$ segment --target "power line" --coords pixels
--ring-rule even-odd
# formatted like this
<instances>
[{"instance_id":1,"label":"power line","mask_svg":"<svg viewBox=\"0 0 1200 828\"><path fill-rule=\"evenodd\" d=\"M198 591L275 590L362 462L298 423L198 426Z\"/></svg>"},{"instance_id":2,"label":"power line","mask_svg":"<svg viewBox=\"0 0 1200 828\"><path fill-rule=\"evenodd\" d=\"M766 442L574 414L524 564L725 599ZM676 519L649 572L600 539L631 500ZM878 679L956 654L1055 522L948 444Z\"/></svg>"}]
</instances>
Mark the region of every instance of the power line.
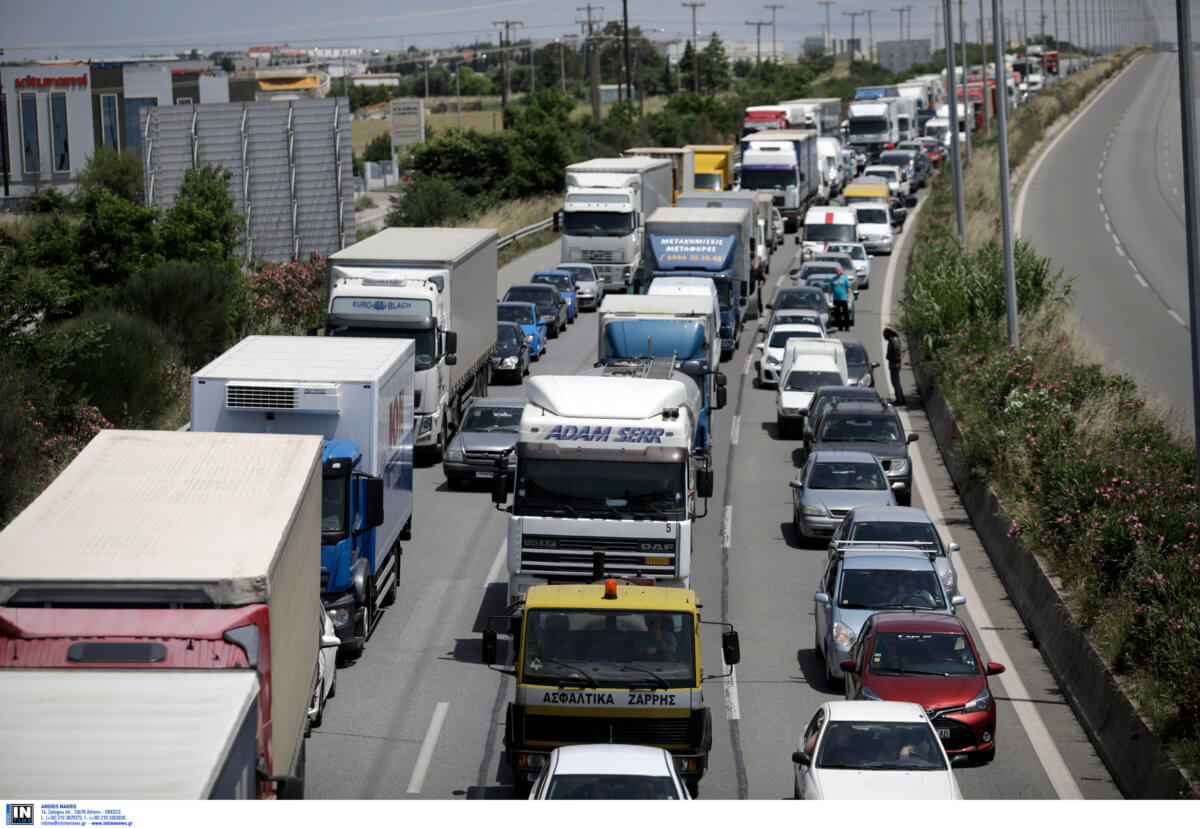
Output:
<instances>
[{"instance_id":1,"label":"power line","mask_svg":"<svg viewBox=\"0 0 1200 828\"><path fill-rule=\"evenodd\" d=\"M746 26L756 26L756 65L758 72L759 79L761 80L761 30L763 26L770 25L770 21L752 21L746 20Z\"/></svg>"},{"instance_id":2,"label":"power line","mask_svg":"<svg viewBox=\"0 0 1200 828\"><path fill-rule=\"evenodd\" d=\"M772 15L771 23L772 31L772 61L778 64L778 59L776 37L776 10L783 8L783 4L765 4L764 7L770 10Z\"/></svg>"},{"instance_id":3,"label":"power line","mask_svg":"<svg viewBox=\"0 0 1200 828\"><path fill-rule=\"evenodd\" d=\"M693 67L694 93L699 95L699 51L696 18L696 9L707 5L703 2L683 2L680 7L690 7L692 14L692 31L693 35L692 39L693 49Z\"/></svg>"},{"instance_id":4,"label":"power line","mask_svg":"<svg viewBox=\"0 0 1200 828\"><path fill-rule=\"evenodd\" d=\"M857 39L855 35L855 30L856 18L865 14L863 11L857 11L853 12L842 12L842 16L849 16L851 19L850 58L851 64L854 60L854 54L857 48Z\"/></svg>"}]
</instances>

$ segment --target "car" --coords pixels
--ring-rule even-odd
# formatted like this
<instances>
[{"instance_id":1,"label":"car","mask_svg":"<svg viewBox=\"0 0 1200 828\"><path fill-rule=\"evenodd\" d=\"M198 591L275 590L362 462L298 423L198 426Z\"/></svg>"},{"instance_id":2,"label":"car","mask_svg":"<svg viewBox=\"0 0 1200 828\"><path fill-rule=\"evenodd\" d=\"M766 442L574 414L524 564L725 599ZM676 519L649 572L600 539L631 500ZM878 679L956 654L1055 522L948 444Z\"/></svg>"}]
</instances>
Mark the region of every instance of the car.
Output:
<instances>
[{"instance_id":1,"label":"car","mask_svg":"<svg viewBox=\"0 0 1200 828\"><path fill-rule=\"evenodd\" d=\"M772 220L774 231L774 235L776 239L781 239L785 234L785 223L781 213L777 207L772 207Z\"/></svg>"},{"instance_id":2,"label":"car","mask_svg":"<svg viewBox=\"0 0 1200 828\"><path fill-rule=\"evenodd\" d=\"M526 401L522 398L505 399L501 398L477 397L472 399L463 415L462 423L454 437L447 444L442 463L448 488L457 489L467 482L481 479L490 481L498 474L514 475L516 466L515 447L519 434L521 417Z\"/></svg>"},{"instance_id":3,"label":"car","mask_svg":"<svg viewBox=\"0 0 1200 828\"><path fill-rule=\"evenodd\" d=\"M901 142L897 145L897 149L906 150L914 150L925 155L931 165L935 166L941 163L942 158L940 148L934 139L930 139L919 138L913 140Z\"/></svg>"},{"instance_id":4,"label":"car","mask_svg":"<svg viewBox=\"0 0 1200 828\"><path fill-rule=\"evenodd\" d=\"M535 272L529 281L534 284L550 284L557 287L567 306L567 324L573 323L578 314L577 297L573 277L569 271L559 270L544 270Z\"/></svg>"},{"instance_id":5,"label":"car","mask_svg":"<svg viewBox=\"0 0 1200 828\"><path fill-rule=\"evenodd\" d=\"M860 202L854 205L858 221L858 239L870 252L888 255L892 252L894 240L893 232L894 222L888 203L880 201Z\"/></svg>"},{"instance_id":6,"label":"car","mask_svg":"<svg viewBox=\"0 0 1200 828\"><path fill-rule=\"evenodd\" d=\"M962 799L949 759L928 717L918 704L902 702L855 701L832 701L824 703L810 721L799 741L799 750L793 752L794 792L797 799L908 800L957 800Z\"/></svg>"},{"instance_id":7,"label":"car","mask_svg":"<svg viewBox=\"0 0 1200 828\"><path fill-rule=\"evenodd\" d=\"M967 600L961 595L950 596L945 590L929 553L902 546L881 544L840 548L829 562L814 594L814 649L823 661L825 681L828 686L844 693L845 674L840 664L848 659L864 623L873 613L890 610L913 610L953 615Z\"/></svg>"},{"instance_id":8,"label":"car","mask_svg":"<svg viewBox=\"0 0 1200 828\"><path fill-rule=\"evenodd\" d=\"M802 539L808 539L832 536L847 511L858 506L895 506L895 500L879 460L867 451L822 450L812 453L789 484L793 491L793 526Z\"/></svg>"},{"instance_id":9,"label":"car","mask_svg":"<svg viewBox=\"0 0 1200 828\"><path fill-rule=\"evenodd\" d=\"M819 288L825 292L827 301L832 307L834 303L832 296L832 281L835 276L842 273L841 267L835 263L817 263L807 262L799 273L791 278L798 280L803 280L800 284ZM849 324L854 324L856 317L856 298L857 290L853 288L847 292L847 307L846 311Z\"/></svg>"},{"instance_id":10,"label":"car","mask_svg":"<svg viewBox=\"0 0 1200 828\"><path fill-rule=\"evenodd\" d=\"M847 384L845 353L837 339L822 340L789 338L785 348L780 368L780 378L776 393L777 425L777 436L781 438L788 437L795 427L802 425L806 421L810 404L816 389L822 386Z\"/></svg>"},{"instance_id":11,"label":"car","mask_svg":"<svg viewBox=\"0 0 1200 828\"><path fill-rule=\"evenodd\" d=\"M804 308L774 309L769 316L760 321L760 330L769 338L771 332L778 324L795 323L803 323L817 326L822 331L822 336L827 337L828 333L825 327L819 310Z\"/></svg>"},{"instance_id":12,"label":"car","mask_svg":"<svg viewBox=\"0 0 1200 828\"><path fill-rule=\"evenodd\" d=\"M687 800L692 798L676 771L675 762L669 751L658 747L618 744L578 744L558 747L551 751L541 772L532 787L530 800Z\"/></svg>"},{"instance_id":13,"label":"car","mask_svg":"<svg viewBox=\"0 0 1200 828\"><path fill-rule=\"evenodd\" d=\"M826 254L844 254L850 256L857 278L857 287L866 289L869 285L872 256L861 242L835 242L826 246Z\"/></svg>"},{"instance_id":14,"label":"car","mask_svg":"<svg viewBox=\"0 0 1200 828\"><path fill-rule=\"evenodd\" d=\"M864 345L858 339L843 338L841 342L846 353L848 379L851 384L874 387L875 383L874 370L880 363L871 361Z\"/></svg>"},{"instance_id":15,"label":"car","mask_svg":"<svg viewBox=\"0 0 1200 828\"><path fill-rule=\"evenodd\" d=\"M537 306L530 302L498 302L497 307L497 317L499 322L511 322L519 325L530 349L532 361L536 361L546 352L548 336L547 325L540 317Z\"/></svg>"},{"instance_id":16,"label":"car","mask_svg":"<svg viewBox=\"0 0 1200 828\"><path fill-rule=\"evenodd\" d=\"M996 706L987 678L1005 671L1004 664L984 662L964 622L956 616L910 612L885 612L869 617L842 668L846 676L846 698L880 701L901 701L919 704L932 724L944 750L951 756L961 755L982 763L995 758Z\"/></svg>"},{"instance_id":17,"label":"car","mask_svg":"<svg viewBox=\"0 0 1200 828\"><path fill-rule=\"evenodd\" d=\"M915 139L922 144L928 156L931 160L937 166L944 162L947 156L947 150L937 138L926 136Z\"/></svg>"},{"instance_id":18,"label":"car","mask_svg":"<svg viewBox=\"0 0 1200 828\"><path fill-rule=\"evenodd\" d=\"M811 442L811 432L812 424L818 421L825 406L835 401L839 402L848 401L864 401L879 402L880 398L876 388L869 386L837 385L819 387L811 399L804 429L804 445L806 454Z\"/></svg>"},{"instance_id":19,"label":"car","mask_svg":"<svg viewBox=\"0 0 1200 828\"><path fill-rule=\"evenodd\" d=\"M920 508L897 506L882 509L870 508L852 509L845 517L832 537L829 546L829 557L833 556L839 546L849 548L855 545L884 542L909 546L918 549L936 551L934 564L948 594L957 595L957 574L950 554L960 549L957 543L944 543L927 513Z\"/></svg>"},{"instance_id":20,"label":"car","mask_svg":"<svg viewBox=\"0 0 1200 828\"><path fill-rule=\"evenodd\" d=\"M787 341L793 338L807 338L822 339L826 337L823 327L818 324L802 323L780 323L774 325L768 332L765 340L755 346L760 355L759 364L759 387L776 386L779 382L781 365Z\"/></svg>"},{"instance_id":21,"label":"car","mask_svg":"<svg viewBox=\"0 0 1200 828\"><path fill-rule=\"evenodd\" d=\"M819 419L811 420L812 426L807 447L812 452L828 449L860 448L870 452L879 458L898 503L906 506L911 504L912 486L912 471L907 445L919 438L914 432L906 435L894 406L887 402L837 402L824 407Z\"/></svg>"},{"instance_id":22,"label":"car","mask_svg":"<svg viewBox=\"0 0 1200 828\"><path fill-rule=\"evenodd\" d=\"M923 151L916 149L896 149L882 152L879 159L879 164L889 164L897 167L903 171L909 180L909 192L915 192L927 184L928 159Z\"/></svg>"},{"instance_id":23,"label":"car","mask_svg":"<svg viewBox=\"0 0 1200 828\"><path fill-rule=\"evenodd\" d=\"M554 270L565 271L572 275L576 290L576 299L580 310L596 310L600 303L603 290L601 283L592 264L576 262L562 262L555 266Z\"/></svg>"},{"instance_id":24,"label":"car","mask_svg":"<svg viewBox=\"0 0 1200 828\"><path fill-rule=\"evenodd\" d=\"M845 273L853 277L857 278L857 268L852 258L848 253L839 251L832 251L827 248L824 252L814 254L808 261L814 263L834 263L839 265Z\"/></svg>"},{"instance_id":25,"label":"car","mask_svg":"<svg viewBox=\"0 0 1200 828\"><path fill-rule=\"evenodd\" d=\"M515 383L520 383L523 376L529 373L531 348L520 325L514 322L498 321L497 326L496 348L490 359L492 377L507 376Z\"/></svg>"},{"instance_id":26,"label":"car","mask_svg":"<svg viewBox=\"0 0 1200 828\"><path fill-rule=\"evenodd\" d=\"M515 285L507 289L502 301L510 301L531 302L538 307L538 320L546 325L549 338L556 338L567 325L567 305L558 288L551 284L530 284Z\"/></svg>"},{"instance_id":27,"label":"car","mask_svg":"<svg viewBox=\"0 0 1200 828\"><path fill-rule=\"evenodd\" d=\"M808 309L817 310L820 314L823 327L828 327L831 307L823 290L807 286L791 286L781 288L776 294L773 302L765 307L774 311L789 309Z\"/></svg>"},{"instance_id":28,"label":"car","mask_svg":"<svg viewBox=\"0 0 1200 828\"><path fill-rule=\"evenodd\" d=\"M909 193L909 183L903 171L896 166L885 164L874 164L866 167L864 173L868 176L881 178L885 180L892 195L904 196Z\"/></svg>"},{"instance_id":29,"label":"car","mask_svg":"<svg viewBox=\"0 0 1200 828\"><path fill-rule=\"evenodd\" d=\"M323 713L327 700L336 694L336 661L341 642L338 636L331 616L322 606L318 605L320 617L320 647L318 659L318 678L307 711L307 729L319 727L323 720Z\"/></svg>"}]
</instances>

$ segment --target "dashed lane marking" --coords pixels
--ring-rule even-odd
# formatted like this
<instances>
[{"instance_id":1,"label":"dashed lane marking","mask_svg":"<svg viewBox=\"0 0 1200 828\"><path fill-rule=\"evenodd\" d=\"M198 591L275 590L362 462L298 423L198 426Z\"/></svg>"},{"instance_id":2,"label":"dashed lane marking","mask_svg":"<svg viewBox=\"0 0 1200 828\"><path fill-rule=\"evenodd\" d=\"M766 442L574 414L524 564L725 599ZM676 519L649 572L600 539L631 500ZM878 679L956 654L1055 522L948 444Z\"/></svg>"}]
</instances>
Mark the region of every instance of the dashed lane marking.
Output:
<instances>
[{"instance_id":1,"label":"dashed lane marking","mask_svg":"<svg viewBox=\"0 0 1200 828\"><path fill-rule=\"evenodd\" d=\"M731 442L734 446L738 444L740 431L740 422L741 418L740 415L734 415L732 419L731 436Z\"/></svg>"},{"instance_id":2,"label":"dashed lane marking","mask_svg":"<svg viewBox=\"0 0 1200 828\"><path fill-rule=\"evenodd\" d=\"M1172 309L1168 308L1167 312L1177 323L1186 328L1187 324L1183 318Z\"/></svg>"},{"instance_id":3,"label":"dashed lane marking","mask_svg":"<svg viewBox=\"0 0 1200 828\"><path fill-rule=\"evenodd\" d=\"M449 706L448 702L439 702L436 707L420 749L409 785L406 793L413 794L419 793L423 784L424 778L430 764Z\"/></svg>"}]
</instances>

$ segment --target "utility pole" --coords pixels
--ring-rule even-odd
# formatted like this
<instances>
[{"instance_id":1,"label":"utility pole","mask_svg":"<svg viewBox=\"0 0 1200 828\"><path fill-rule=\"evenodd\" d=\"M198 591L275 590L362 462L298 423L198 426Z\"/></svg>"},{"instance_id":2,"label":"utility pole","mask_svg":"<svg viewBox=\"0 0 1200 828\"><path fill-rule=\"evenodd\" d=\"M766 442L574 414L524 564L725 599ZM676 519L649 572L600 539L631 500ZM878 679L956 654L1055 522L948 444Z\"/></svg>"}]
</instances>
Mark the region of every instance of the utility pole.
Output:
<instances>
[{"instance_id":1,"label":"utility pole","mask_svg":"<svg viewBox=\"0 0 1200 828\"><path fill-rule=\"evenodd\" d=\"M765 4L764 8L771 10L772 18L771 22L772 34L772 60L775 64L779 62L777 51L776 28L776 11L784 6L781 4Z\"/></svg>"},{"instance_id":2,"label":"utility pole","mask_svg":"<svg viewBox=\"0 0 1200 828\"><path fill-rule=\"evenodd\" d=\"M492 21L492 26L504 26L504 32L501 45L503 53L503 65L504 85L502 91L502 107L507 106L508 100L511 95L510 55L511 47L511 27L516 26L523 26L524 22L513 20Z\"/></svg>"},{"instance_id":3,"label":"utility pole","mask_svg":"<svg viewBox=\"0 0 1200 828\"><path fill-rule=\"evenodd\" d=\"M940 6L936 5L930 7L935 11L934 22L934 51L937 51L940 38L940 18L942 10Z\"/></svg>"},{"instance_id":4,"label":"utility pole","mask_svg":"<svg viewBox=\"0 0 1200 828\"><path fill-rule=\"evenodd\" d=\"M462 115L461 92L459 70L462 62L461 59L455 63L455 77L457 108L457 120L459 133L462 131Z\"/></svg>"},{"instance_id":5,"label":"utility pole","mask_svg":"<svg viewBox=\"0 0 1200 828\"><path fill-rule=\"evenodd\" d=\"M955 59L953 39L953 27L950 0L943 0L943 10L946 39L945 55L947 71L947 85L951 141L951 152L953 179L953 188L956 200L957 222L961 246L964 253L967 249L966 237L965 210L962 181L962 168L958 122L957 93L955 77Z\"/></svg>"},{"instance_id":6,"label":"utility pole","mask_svg":"<svg viewBox=\"0 0 1200 828\"><path fill-rule=\"evenodd\" d=\"M830 7L836 4L833 0L818 0L819 4L825 7L825 29L824 33L825 39L825 48L827 53L837 51L832 48L831 38L830 15Z\"/></svg>"},{"instance_id":7,"label":"utility pole","mask_svg":"<svg viewBox=\"0 0 1200 828\"><path fill-rule=\"evenodd\" d=\"M985 136L990 139L991 135L991 117L990 110L992 105L989 93L989 87L986 66L986 42L983 11L983 0L979 0L979 35L983 102L985 129Z\"/></svg>"},{"instance_id":8,"label":"utility pole","mask_svg":"<svg viewBox=\"0 0 1200 828\"><path fill-rule=\"evenodd\" d=\"M873 30L872 17L875 10L871 9L864 12L868 19L868 48L867 57L868 61L874 62L873 35Z\"/></svg>"},{"instance_id":9,"label":"utility pole","mask_svg":"<svg viewBox=\"0 0 1200 828\"><path fill-rule=\"evenodd\" d=\"M861 10L854 12L842 12L842 16L849 16L851 19L851 34L849 46L850 48L850 62L854 62L854 54L857 46L855 34L855 30L856 18L864 14Z\"/></svg>"},{"instance_id":10,"label":"utility pole","mask_svg":"<svg viewBox=\"0 0 1200 828\"><path fill-rule=\"evenodd\" d=\"M1009 199L1009 177L1007 135L1007 106L998 109L998 136L1002 234L1007 332L1009 344L1015 348L1019 343L1019 334L1017 322L1017 304L1012 232ZM1003 27L1000 11L999 0L992 0L993 28L996 38L996 83L999 90L1004 71L1003 50Z\"/></svg>"},{"instance_id":11,"label":"utility pole","mask_svg":"<svg viewBox=\"0 0 1200 828\"><path fill-rule=\"evenodd\" d=\"M594 24L599 22L599 17L593 19L592 13L595 7L589 3L585 6L576 8L576 12L586 12L586 20L580 23L586 23L587 31L587 40L585 46L588 62L590 79L589 90L592 106L594 121L599 121L601 117L601 105L599 91L599 65L597 45L594 36Z\"/></svg>"},{"instance_id":12,"label":"utility pole","mask_svg":"<svg viewBox=\"0 0 1200 828\"><path fill-rule=\"evenodd\" d=\"M968 64L967 60L965 16L963 10L963 0L958 0L961 48L962 54L962 81L961 86L963 94L964 116L966 127L964 131L965 135L965 163L969 164L971 160L971 136L974 126L974 116L970 115L967 106L969 99L967 92L968 84Z\"/></svg>"},{"instance_id":13,"label":"utility pole","mask_svg":"<svg viewBox=\"0 0 1200 828\"><path fill-rule=\"evenodd\" d=\"M1053 25L1055 41L1055 52L1061 52L1059 45L1059 33L1058 22L1059 22L1057 6L1057 0L1053 0L1052 6L1053 14ZM1058 65L1058 70L1061 75L1061 53L1060 55Z\"/></svg>"},{"instance_id":14,"label":"utility pole","mask_svg":"<svg viewBox=\"0 0 1200 828\"><path fill-rule=\"evenodd\" d=\"M628 14L628 0L622 0L623 24L623 44L625 71L626 101L632 106L633 102L632 91L632 68L630 58Z\"/></svg>"},{"instance_id":15,"label":"utility pole","mask_svg":"<svg viewBox=\"0 0 1200 828\"><path fill-rule=\"evenodd\" d=\"M1075 40L1072 31L1071 4L1071 0L1066 0L1066 27L1068 39ZM1060 50L1060 73L1062 72L1062 68L1065 64L1065 56L1062 50Z\"/></svg>"},{"instance_id":16,"label":"utility pole","mask_svg":"<svg viewBox=\"0 0 1200 828\"><path fill-rule=\"evenodd\" d=\"M898 39L902 41L904 40L904 17L905 7L899 8L891 8L890 10L899 14L899 35Z\"/></svg>"},{"instance_id":17,"label":"utility pole","mask_svg":"<svg viewBox=\"0 0 1200 828\"><path fill-rule=\"evenodd\" d=\"M746 26L756 26L756 67L759 80L761 81L762 72L761 71L761 30L763 26L770 25L770 21L752 21L746 20Z\"/></svg>"},{"instance_id":18,"label":"utility pole","mask_svg":"<svg viewBox=\"0 0 1200 828\"><path fill-rule=\"evenodd\" d=\"M699 96L699 57L698 34L696 19L696 8L703 7L707 4L703 2L682 2L681 7L690 7L692 12L693 50L693 68L694 93Z\"/></svg>"},{"instance_id":19,"label":"utility pole","mask_svg":"<svg viewBox=\"0 0 1200 828\"><path fill-rule=\"evenodd\" d=\"M561 90L564 95L566 94L565 75L565 42L563 38L559 38L560 48L560 64Z\"/></svg>"}]
</instances>

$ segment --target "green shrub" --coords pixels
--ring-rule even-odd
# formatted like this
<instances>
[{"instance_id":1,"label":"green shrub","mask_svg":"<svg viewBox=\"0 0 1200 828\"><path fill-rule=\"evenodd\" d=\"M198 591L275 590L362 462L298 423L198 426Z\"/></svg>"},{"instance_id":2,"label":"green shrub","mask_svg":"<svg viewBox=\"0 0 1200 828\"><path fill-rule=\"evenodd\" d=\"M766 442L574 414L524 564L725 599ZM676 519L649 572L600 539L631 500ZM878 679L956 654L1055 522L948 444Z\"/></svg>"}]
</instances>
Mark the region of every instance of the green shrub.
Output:
<instances>
[{"instance_id":1,"label":"green shrub","mask_svg":"<svg viewBox=\"0 0 1200 828\"><path fill-rule=\"evenodd\" d=\"M87 161L85 167L76 178L77 185L82 190L95 188L104 190L135 205L142 206L144 202L144 175L141 157L133 150L126 149L119 152L109 147L102 145L97 147Z\"/></svg>"},{"instance_id":2,"label":"green shrub","mask_svg":"<svg viewBox=\"0 0 1200 828\"><path fill-rule=\"evenodd\" d=\"M326 286L326 267L324 257L314 251L308 262L266 263L250 278L250 302L253 319L252 330L258 334L303 334L307 328L319 326L324 318Z\"/></svg>"},{"instance_id":3,"label":"green shrub","mask_svg":"<svg viewBox=\"0 0 1200 828\"><path fill-rule=\"evenodd\" d=\"M156 221L159 215L156 210L139 206L103 189L93 188L84 191L78 201L82 219L77 235L76 254L84 272L95 287L113 286L131 275L156 263L160 258Z\"/></svg>"},{"instance_id":4,"label":"green shrub","mask_svg":"<svg viewBox=\"0 0 1200 828\"><path fill-rule=\"evenodd\" d=\"M228 259L242 242L244 222L235 210L235 203L228 187L233 173L218 166L199 169L190 169L185 172L183 183L172 205L164 214L160 231L165 258L193 261L208 259Z\"/></svg>"},{"instance_id":5,"label":"green shrub","mask_svg":"<svg viewBox=\"0 0 1200 828\"><path fill-rule=\"evenodd\" d=\"M372 139L365 148L362 157L364 161L374 162L394 160L391 144L391 137L390 132L384 132Z\"/></svg>"},{"instance_id":6,"label":"green shrub","mask_svg":"<svg viewBox=\"0 0 1200 828\"><path fill-rule=\"evenodd\" d=\"M404 185L402 193L391 197L391 207L385 219L388 226L403 226L420 227L437 226L450 220L466 218L473 210L472 200L444 176L414 175L410 181Z\"/></svg>"}]
</instances>

